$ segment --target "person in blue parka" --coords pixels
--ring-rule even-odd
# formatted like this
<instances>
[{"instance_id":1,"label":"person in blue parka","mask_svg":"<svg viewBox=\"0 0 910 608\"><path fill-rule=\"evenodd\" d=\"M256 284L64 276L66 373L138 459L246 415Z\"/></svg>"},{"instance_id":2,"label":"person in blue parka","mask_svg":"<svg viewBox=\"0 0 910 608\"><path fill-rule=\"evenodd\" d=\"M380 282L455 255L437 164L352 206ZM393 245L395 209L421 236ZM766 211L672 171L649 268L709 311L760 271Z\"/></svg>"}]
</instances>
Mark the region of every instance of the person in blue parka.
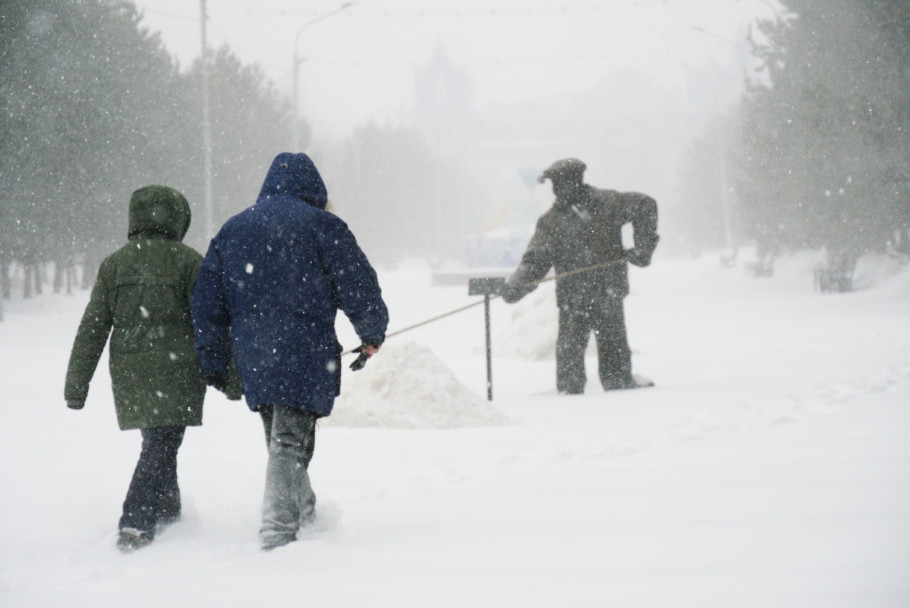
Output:
<instances>
[{"instance_id":1,"label":"person in blue parka","mask_svg":"<svg viewBox=\"0 0 910 608\"><path fill-rule=\"evenodd\" d=\"M249 408L262 416L269 452L260 536L263 549L271 549L295 540L299 528L314 517L315 497L306 471L313 454L316 419L331 414L334 400L340 391L340 346L335 333L336 310L343 310L361 340L363 355L374 355L384 341L389 317L376 274L345 222L326 210L327 189L315 165L306 154L281 153L274 159L255 204L228 220L212 240L195 283L191 304L196 348L207 384L219 388L225 385L233 355Z\"/></svg>"}]
</instances>

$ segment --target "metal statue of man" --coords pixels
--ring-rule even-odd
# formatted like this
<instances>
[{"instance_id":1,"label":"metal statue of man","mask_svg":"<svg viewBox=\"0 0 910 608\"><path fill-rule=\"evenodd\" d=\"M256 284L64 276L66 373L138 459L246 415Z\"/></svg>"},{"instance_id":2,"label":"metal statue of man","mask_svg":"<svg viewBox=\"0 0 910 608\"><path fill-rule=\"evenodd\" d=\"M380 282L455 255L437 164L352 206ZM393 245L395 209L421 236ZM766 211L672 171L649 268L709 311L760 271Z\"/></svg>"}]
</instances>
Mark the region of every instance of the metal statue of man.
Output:
<instances>
[{"instance_id":1,"label":"metal statue of man","mask_svg":"<svg viewBox=\"0 0 910 608\"><path fill-rule=\"evenodd\" d=\"M550 180L556 198L551 208L539 218L533 235L518 267L508 280L502 292L503 300L512 304L532 291L552 267L557 275L556 295L559 312L559 327L556 352L557 368L557 389L562 394L582 394L586 383L584 356L591 331L595 336L599 361L599 376L604 390L636 388L653 384L632 375L631 356L625 326L623 302L629 291L627 262L642 267L648 266L659 239L657 232L657 203L649 196L638 193L599 189L584 183L583 176L587 165L578 159L568 158L553 163L537 178L540 183ZM634 248L623 249L621 230L625 224L632 224Z\"/></svg>"}]
</instances>

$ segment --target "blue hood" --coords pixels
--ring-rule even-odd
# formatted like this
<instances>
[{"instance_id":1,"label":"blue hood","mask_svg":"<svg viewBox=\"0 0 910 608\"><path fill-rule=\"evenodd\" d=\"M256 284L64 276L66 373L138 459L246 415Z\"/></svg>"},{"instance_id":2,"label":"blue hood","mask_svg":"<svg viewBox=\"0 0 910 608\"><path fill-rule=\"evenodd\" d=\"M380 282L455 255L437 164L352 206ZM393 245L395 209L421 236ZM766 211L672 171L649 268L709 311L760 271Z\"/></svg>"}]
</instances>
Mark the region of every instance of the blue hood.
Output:
<instances>
[{"instance_id":1,"label":"blue hood","mask_svg":"<svg viewBox=\"0 0 910 608\"><path fill-rule=\"evenodd\" d=\"M295 154L285 152L276 156L266 176L257 201L284 195L290 195L312 206L324 210L328 200L326 187L315 165L307 155L302 153Z\"/></svg>"}]
</instances>

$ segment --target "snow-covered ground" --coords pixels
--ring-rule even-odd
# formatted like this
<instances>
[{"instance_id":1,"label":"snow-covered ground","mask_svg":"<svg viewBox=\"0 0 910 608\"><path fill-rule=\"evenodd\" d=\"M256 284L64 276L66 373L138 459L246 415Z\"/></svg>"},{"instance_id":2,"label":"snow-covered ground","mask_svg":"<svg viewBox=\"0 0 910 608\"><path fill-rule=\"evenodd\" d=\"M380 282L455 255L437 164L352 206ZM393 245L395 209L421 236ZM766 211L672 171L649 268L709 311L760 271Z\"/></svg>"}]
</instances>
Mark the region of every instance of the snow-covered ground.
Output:
<instances>
[{"instance_id":1,"label":"snow-covered ground","mask_svg":"<svg viewBox=\"0 0 910 608\"><path fill-rule=\"evenodd\" d=\"M626 310L636 372L655 379L655 389L602 393L590 357L588 392L575 398L555 395L552 348L556 317L551 283L514 306L493 302L494 403L486 402L482 306L393 338L361 373L346 373L335 416L320 424L311 475L319 500L319 524L299 542L267 554L258 550L257 533L266 456L259 419L240 404L210 394L203 427L189 429L179 460L185 517L142 551L125 556L114 548L116 520L140 446L139 433L118 431L104 359L83 411L67 411L61 395L69 350L87 294L8 301L0 328L0 607L318 606L345 607L551 607L555 606L872 608L910 606L910 271L884 259L864 260L857 272L858 292L824 295L813 292L811 255L780 259L773 279L746 278L741 269L721 270L716 259L656 260L652 268L634 271ZM395 330L469 302L465 288L432 287L428 270L418 262L380 275ZM357 345L345 323L341 323L346 348Z\"/></svg>"}]
</instances>

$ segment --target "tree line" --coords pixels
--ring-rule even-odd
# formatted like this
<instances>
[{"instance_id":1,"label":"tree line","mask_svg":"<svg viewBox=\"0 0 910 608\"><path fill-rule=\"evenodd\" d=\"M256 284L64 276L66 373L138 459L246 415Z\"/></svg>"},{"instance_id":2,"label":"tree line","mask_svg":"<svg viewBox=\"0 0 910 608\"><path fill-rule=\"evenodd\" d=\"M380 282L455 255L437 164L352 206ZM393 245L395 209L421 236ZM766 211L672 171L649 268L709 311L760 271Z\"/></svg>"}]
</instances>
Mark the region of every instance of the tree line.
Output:
<instances>
[{"instance_id":1,"label":"tree line","mask_svg":"<svg viewBox=\"0 0 910 608\"><path fill-rule=\"evenodd\" d=\"M25 269L25 296L41 290L46 262L54 261L53 289L73 281L75 264L86 267L82 282L91 283L99 259L125 242L128 204L130 192L143 185L159 182L179 189L190 199L196 214L186 241L200 249L206 245L203 223L202 124L201 60L182 70L158 37L140 26L141 16L133 3L111 0L20 0L5 3L0 15L0 279L4 297L9 297L11 263ZM286 149L293 117L289 102L278 95L258 67L243 65L228 49L222 48L209 53L213 172L213 220L219 223L254 200L266 168L276 152Z\"/></svg>"},{"instance_id":2,"label":"tree line","mask_svg":"<svg viewBox=\"0 0 910 608\"><path fill-rule=\"evenodd\" d=\"M116 0L12 0L0 9L0 289L9 298L11 264L24 274L24 296L31 296L50 283L54 290L90 286L99 261L126 240L128 201L132 190L155 182L175 187L187 196L195 215L185 242L205 252L202 110L202 64L199 59L183 71L156 35L140 27L141 15L132 2ZM338 144L324 144L322 150L311 150L309 123L299 120L301 139L327 180L334 209L351 224L366 250L380 263L394 263L405 256L436 257L459 254L459 234L469 233L478 204L469 180L453 162L444 162L413 130L398 126L366 124ZM254 202L267 169L275 154L290 149L294 113L289 100L278 93L257 65L245 65L225 47L208 53L213 172L212 194L214 227Z\"/></svg>"},{"instance_id":3,"label":"tree line","mask_svg":"<svg viewBox=\"0 0 910 608\"><path fill-rule=\"evenodd\" d=\"M726 128L725 142L735 135L728 161L732 214L738 239L754 242L761 253L771 253L806 248L827 250L830 263L851 264L864 253L892 248L910 252L910 95L910 3L872 0L780 0L781 10L758 23L751 41L754 56L761 62L759 78L749 83L743 100L732 116L726 116L712 128ZM686 167L691 182L715 171L705 160L717 158L714 135L694 144ZM717 230L721 207L716 195L705 214ZM686 198L721 189L701 184L682 192Z\"/></svg>"}]
</instances>

